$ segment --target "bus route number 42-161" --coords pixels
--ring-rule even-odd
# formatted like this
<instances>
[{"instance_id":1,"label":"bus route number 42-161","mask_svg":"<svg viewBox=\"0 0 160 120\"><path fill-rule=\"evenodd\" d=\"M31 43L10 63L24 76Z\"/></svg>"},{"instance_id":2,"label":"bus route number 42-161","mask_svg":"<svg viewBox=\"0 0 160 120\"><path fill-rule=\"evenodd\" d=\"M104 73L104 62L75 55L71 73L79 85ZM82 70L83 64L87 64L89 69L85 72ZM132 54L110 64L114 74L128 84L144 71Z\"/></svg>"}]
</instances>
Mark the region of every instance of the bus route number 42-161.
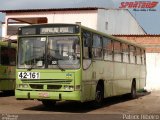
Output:
<instances>
[{"instance_id":1,"label":"bus route number 42-161","mask_svg":"<svg viewBox=\"0 0 160 120\"><path fill-rule=\"evenodd\" d=\"M21 79L40 79L40 73L38 72L18 72L18 78Z\"/></svg>"}]
</instances>

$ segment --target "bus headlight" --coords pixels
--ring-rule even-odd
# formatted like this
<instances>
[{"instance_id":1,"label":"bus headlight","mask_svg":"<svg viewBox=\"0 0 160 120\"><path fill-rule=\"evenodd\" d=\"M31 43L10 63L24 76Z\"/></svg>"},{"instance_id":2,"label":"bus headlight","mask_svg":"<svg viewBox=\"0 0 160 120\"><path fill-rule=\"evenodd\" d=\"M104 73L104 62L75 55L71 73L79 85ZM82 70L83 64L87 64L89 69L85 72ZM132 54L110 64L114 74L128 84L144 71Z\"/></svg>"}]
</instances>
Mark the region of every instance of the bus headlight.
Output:
<instances>
[{"instance_id":1,"label":"bus headlight","mask_svg":"<svg viewBox=\"0 0 160 120\"><path fill-rule=\"evenodd\" d=\"M20 88L28 88L28 84L20 84L19 83L18 88L22 89Z\"/></svg>"},{"instance_id":2,"label":"bus headlight","mask_svg":"<svg viewBox=\"0 0 160 120\"><path fill-rule=\"evenodd\" d=\"M73 90L74 88L74 86L70 86L66 85L64 87L65 90Z\"/></svg>"}]
</instances>

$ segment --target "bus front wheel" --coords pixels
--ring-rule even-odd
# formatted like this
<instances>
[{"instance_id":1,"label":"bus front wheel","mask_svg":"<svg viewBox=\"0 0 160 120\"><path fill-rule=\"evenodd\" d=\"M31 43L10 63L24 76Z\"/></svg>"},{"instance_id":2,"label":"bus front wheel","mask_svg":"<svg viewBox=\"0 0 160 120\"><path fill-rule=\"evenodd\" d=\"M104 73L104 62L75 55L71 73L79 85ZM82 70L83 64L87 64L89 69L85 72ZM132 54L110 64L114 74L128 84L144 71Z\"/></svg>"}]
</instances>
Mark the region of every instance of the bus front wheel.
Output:
<instances>
[{"instance_id":1,"label":"bus front wheel","mask_svg":"<svg viewBox=\"0 0 160 120\"><path fill-rule=\"evenodd\" d=\"M46 107L48 108L52 108L56 103L56 101L50 100L42 100L42 104Z\"/></svg>"},{"instance_id":2,"label":"bus front wheel","mask_svg":"<svg viewBox=\"0 0 160 120\"><path fill-rule=\"evenodd\" d=\"M97 84L96 90L95 99L94 103L95 107L101 107L103 105L104 95L104 89L102 84Z\"/></svg>"}]
</instances>

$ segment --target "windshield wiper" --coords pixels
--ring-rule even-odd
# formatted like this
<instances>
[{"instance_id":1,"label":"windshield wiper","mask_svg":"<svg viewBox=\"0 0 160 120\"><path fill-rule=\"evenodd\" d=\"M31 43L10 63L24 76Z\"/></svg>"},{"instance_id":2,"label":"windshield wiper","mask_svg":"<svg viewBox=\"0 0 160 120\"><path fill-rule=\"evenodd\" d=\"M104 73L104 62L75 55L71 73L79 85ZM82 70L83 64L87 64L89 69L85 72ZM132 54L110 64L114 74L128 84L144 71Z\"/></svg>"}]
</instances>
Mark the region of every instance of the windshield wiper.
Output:
<instances>
[{"instance_id":1,"label":"windshield wiper","mask_svg":"<svg viewBox=\"0 0 160 120\"><path fill-rule=\"evenodd\" d=\"M57 59L57 65L58 67L61 71L65 71L65 69L60 66L58 61Z\"/></svg>"},{"instance_id":2,"label":"windshield wiper","mask_svg":"<svg viewBox=\"0 0 160 120\"><path fill-rule=\"evenodd\" d=\"M52 60L50 61L54 60L58 63L56 64L61 71L65 71L65 69L60 66L58 61L61 60L57 58L52 56L48 56L48 59L49 61Z\"/></svg>"},{"instance_id":3,"label":"windshield wiper","mask_svg":"<svg viewBox=\"0 0 160 120\"><path fill-rule=\"evenodd\" d=\"M26 70L31 71L33 68L37 64L38 61L43 61L43 57L38 57L33 59L33 62L31 62L31 66ZM32 60L31 60L32 61Z\"/></svg>"},{"instance_id":4,"label":"windshield wiper","mask_svg":"<svg viewBox=\"0 0 160 120\"><path fill-rule=\"evenodd\" d=\"M31 64L31 65L27 70L27 71L31 71L36 64L36 63L37 62Z\"/></svg>"}]
</instances>

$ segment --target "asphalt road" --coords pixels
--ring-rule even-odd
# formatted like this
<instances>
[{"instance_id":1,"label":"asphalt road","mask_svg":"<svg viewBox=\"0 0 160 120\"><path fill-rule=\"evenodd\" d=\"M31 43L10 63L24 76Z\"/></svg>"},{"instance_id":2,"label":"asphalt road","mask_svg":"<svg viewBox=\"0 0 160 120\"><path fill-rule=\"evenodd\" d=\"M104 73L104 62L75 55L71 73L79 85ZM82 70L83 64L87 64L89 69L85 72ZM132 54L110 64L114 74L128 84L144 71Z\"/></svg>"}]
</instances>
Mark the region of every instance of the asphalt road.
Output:
<instances>
[{"instance_id":1,"label":"asphalt road","mask_svg":"<svg viewBox=\"0 0 160 120\"><path fill-rule=\"evenodd\" d=\"M156 91L158 92L144 93L139 94L137 99L132 100L130 99L126 96L121 96L109 98L105 99L103 107L97 109L92 106L91 102L87 103L69 102L59 102L51 109L46 108L42 105L40 101L32 100L16 100L14 96L14 95L5 94L1 92L0 93L0 120L51 120L49 119L58 120L56 119L64 120L62 119L69 120L78 120L76 119L83 120L112 120L117 119L115 120L120 120L127 119L125 120L135 119L146 120L150 119L157 120L155 119L160 120L160 92Z\"/></svg>"}]
</instances>

